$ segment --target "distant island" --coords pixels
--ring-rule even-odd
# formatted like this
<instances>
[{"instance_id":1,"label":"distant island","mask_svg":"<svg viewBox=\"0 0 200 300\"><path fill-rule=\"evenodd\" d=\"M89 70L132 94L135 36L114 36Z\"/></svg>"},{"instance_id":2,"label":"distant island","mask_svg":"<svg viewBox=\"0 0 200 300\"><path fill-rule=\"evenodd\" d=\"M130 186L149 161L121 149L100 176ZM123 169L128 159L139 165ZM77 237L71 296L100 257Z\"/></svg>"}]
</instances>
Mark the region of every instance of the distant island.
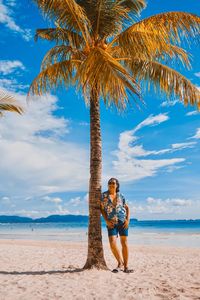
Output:
<instances>
[{"instance_id":1,"label":"distant island","mask_svg":"<svg viewBox=\"0 0 200 300\"><path fill-rule=\"evenodd\" d=\"M51 215L47 217L37 218L38 219L33 219L29 217L16 216L0 215L0 223L46 223L69 222L81 222L88 222L88 216L80 215ZM139 220L136 219L131 219L131 222L135 222Z\"/></svg>"},{"instance_id":2,"label":"distant island","mask_svg":"<svg viewBox=\"0 0 200 300\"><path fill-rule=\"evenodd\" d=\"M38 219L33 219L29 217L13 216L4 215L0 215L0 223L37 223L62 222L87 222L88 220L88 216L80 215L51 215L47 217L37 218ZM137 221L137 219L130 219L133 221Z\"/></svg>"},{"instance_id":3,"label":"distant island","mask_svg":"<svg viewBox=\"0 0 200 300\"><path fill-rule=\"evenodd\" d=\"M66 215L51 215L47 217L43 217L34 219L29 217L18 216L10 215L0 215L0 223L66 223L87 223L88 221L88 216L84 215L73 215L70 214ZM131 218L129 222L133 224L136 223L139 225L141 223L144 225L142 226L149 225L147 226L151 225L148 223L159 223L165 225L166 222L169 226L169 223L182 223L180 222L186 223L184 222L191 223L199 223L200 219L192 220L194 219L170 220L139 220L135 218ZM103 218L101 217L103 223L105 222Z\"/></svg>"}]
</instances>

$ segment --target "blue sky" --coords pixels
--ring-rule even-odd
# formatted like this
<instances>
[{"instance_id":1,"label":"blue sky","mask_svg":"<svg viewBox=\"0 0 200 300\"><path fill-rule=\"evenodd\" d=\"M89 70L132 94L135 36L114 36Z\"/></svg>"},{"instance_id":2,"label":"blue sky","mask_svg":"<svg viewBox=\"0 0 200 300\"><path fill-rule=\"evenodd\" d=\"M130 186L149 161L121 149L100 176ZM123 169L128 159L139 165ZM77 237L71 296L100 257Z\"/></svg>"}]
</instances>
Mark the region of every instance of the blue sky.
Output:
<instances>
[{"instance_id":1,"label":"blue sky","mask_svg":"<svg viewBox=\"0 0 200 300\"><path fill-rule=\"evenodd\" d=\"M46 52L53 44L42 41L34 42L34 35L35 29L48 27L49 23L43 19L36 6L30 1L0 0L0 28L1 32L0 47L1 51L0 62L0 87L13 94L25 106L26 112L22 117L8 112L0 121L0 155L1 159L0 176L0 214L30 216L34 218L54 214L88 214L89 144L89 110L86 106L82 97L72 89L55 91L45 97L37 98L26 106L26 95L29 85L39 71L41 60ZM192 106L184 107L177 99L167 102L166 96L157 95L153 91L142 94L147 105L141 106L140 110L132 103L124 113L120 114L113 108L107 108L101 102L101 122L103 146L103 190L107 189L107 180L113 176L119 178L121 185L121 190L128 202L131 210L131 216L140 219L166 219L199 218L200 206L199 185L200 116ZM200 2L195 0L187 1L161 1L151 0L142 14L142 18L164 11L185 11L200 15ZM192 55L192 70L187 70L174 66L185 75L198 87L200 86L200 72L199 45L193 44L188 50Z\"/></svg>"}]
</instances>

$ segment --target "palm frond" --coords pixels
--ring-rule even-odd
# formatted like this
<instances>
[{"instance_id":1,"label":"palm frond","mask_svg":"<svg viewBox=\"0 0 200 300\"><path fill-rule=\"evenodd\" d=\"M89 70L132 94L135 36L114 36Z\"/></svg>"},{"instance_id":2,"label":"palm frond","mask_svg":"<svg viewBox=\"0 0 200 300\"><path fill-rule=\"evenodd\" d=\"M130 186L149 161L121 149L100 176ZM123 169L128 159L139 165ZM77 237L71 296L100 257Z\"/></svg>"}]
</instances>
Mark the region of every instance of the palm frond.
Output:
<instances>
[{"instance_id":1,"label":"palm frond","mask_svg":"<svg viewBox=\"0 0 200 300\"><path fill-rule=\"evenodd\" d=\"M127 91L139 97L139 87L133 77L128 74L121 64L116 61L113 57L100 48L97 47L91 51L87 58L80 66L77 71L76 77L75 79L78 83L78 88L81 88L84 95L87 100L91 92L95 87L100 97L102 97L107 105L110 105L113 101L117 107L123 109L126 105L127 100L128 102Z\"/></svg>"},{"instance_id":2,"label":"palm frond","mask_svg":"<svg viewBox=\"0 0 200 300\"><path fill-rule=\"evenodd\" d=\"M60 27L55 27L57 28L38 29L36 30L35 39L37 42L38 38L45 39L51 41L55 41L57 45L59 43L63 43L72 47L80 49L81 48L85 45L85 44L84 40L82 36L76 32L70 30L64 29Z\"/></svg>"},{"instance_id":3,"label":"palm frond","mask_svg":"<svg viewBox=\"0 0 200 300\"><path fill-rule=\"evenodd\" d=\"M58 63L58 62L67 61L71 59L82 60L84 56L84 55L81 50L80 52L78 49L63 45L59 45L54 47L47 52L41 64L41 71L43 71L48 68L52 65Z\"/></svg>"},{"instance_id":4,"label":"palm frond","mask_svg":"<svg viewBox=\"0 0 200 300\"><path fill-rule=\"evenodd\" d=\"M104 39L120 32L122 29L123 20L128 18L128 14L129 10L123 6L116 3L119 1L105 0L76 0L79 5L83 8L87 16L90 21L91 27L92 28L91 35L95 38Z\"/></svg>"},{"instance_id":5,"label":"palm frond","mask_svg":"<svg viewBox=\"0 0 200 300\"><path fill-rule=\"evenodd\" d=\"M170 62L171 65L174 60L176 63L181 62L184 67L185 65L188 69L191 68L190 58L190 54L189 54L182 48L175 45L170 44L166 43L165 48L162 49L162 47L158 50L155 56L152 55L153 60L154 58L158 60L158 61L169 62Z\"/></svg>"},{"instance_id":6,"label":"palm frond","mask_svg":"<svg viewBox=\"0 0 200 300\"><path fill-rule=\"evenodd\" d=\"M86 44L87 46L89 43L90 37L89 30L90 26L90 22L81 6L77 4L75 0L53 0L49 1L41 0L33 0L38 6L46 16L55 21L59 24L60 27L62 27L66 28L71 31L72 30L82 34Z\"/></svg>"},{"instance_id":7,"label":"palm frond","mask_svg":"<svg viewBox=\"0 0 200 300\"><path fill-rule=\"evenodd\" d=\"M101 8L103 4L105 1L103 0L97 0L97 16L96 23L95 34L98 38L99 29L101 28L100 26L101 12Z\"/></svg>"},{"instance_id":8,"label":"palm frond","mask_svg":"<svg viewBox=\"0 0 200 300\"><path fill-rule=\"evenodd\" d=\"M195 103L200 110L200 92L197 87L192 84L188 79L178 72L164 65L154 61L148 61L136 59L137 60L131 60L126 62L128 63L133 75L140 81L145 80L153 83L156 92L158 89L167 94L168 97L174 96L178 96L180 100L184 102L184 105L189 105L187 104L195 105Z\"/></svg>"},{"instance_id":9,"label":"palm frond","mask_svg":"<svg viewBox=\"0 0 200 300\"><path fill-rule=\"evenodd\" d=\"M111 45L125 38L126 40L128 36L130 39L132 34L137 31L147 31L153 33L160 36L160 39L164 39L168 42L172 42L176 44L179 44L181 40L181 37L185 37L188 42L190 37L195 37L199 34L200 24L200 17L193 14L182 12L166 12L168 13L163 13L152 16L132 25L115 37L111 43Z\"/></svg>"},{"instance_id":10,"label":"palm frond","mask_svg":"<svg viewBox=\"0 0 200 300\"><path fill-rule=\"evenodd\" d=\"M29 96L32 94L40 95L47 92L48 91L53 88L64 85L66 87L73 83L74 72L76 71L77 65L81 63L79 61L70 59L65 61L59 62L52 65L45 69L41 72L39 74L33 81L30 87L28 95Z\"/></svg>"},{"instance_id":11,"label":"palm frond","mask_svg":"<svg viewBox=\"0 0 200 300\"><path fill-rule=\"evenodd\" d=\"M128 57L145 59L152 60L157 59L155 60L160 60L164 62L174 60L177 62L181 61L184 66L190 67L190 63L189 58L187 52L183 49L175 45L168 43L162 38L161 39L159 34L146 31L136 31L129 36L129 34L125 34L124 36L119 38L118 45L110 47L108 45L107 51L116 57Z\"/></svg>"},{"instance_id":12,"label":"palm frond","mask_svg":"<svg viewBox=\"0 0 200 300\"><path fill-rule=\"evenodd\" d=\"M136 27L139 26L145 27L147 30L154 31L154 30L158 31L166 37L166 39L170 38L174 43L180 43L180 38L183 37L187 38L192 37L196 37L198 33L199 35L200 25L200 18L196 15L188 13L182 12L170 12L166 13L162 13L148 18L142 21L137 24L135 24Z\"/></svg>"},{"instance_id":13,"label":"palm frond","mask_svg":"<svg viewBox=\"0 0 200 300\"><path fill-rule=\"evenodd\" d=\"M120 5L125 8L129 10L132 14L136 15L140 14L140 13L146 6L146 0L120 0L116 1L118 5Z\"/></svg>"},{"instance_id":14,"label":"palm frond","mask_svg":"<svg viewBox=\"0 0 200 300\"><path fill-rule=\"evenodd\" d=\"M0 91L0 116L4 115L2 111L6 111L15 112L21 114L24 112L24 111L21 105L17 103L13 96L9 95L3 91Z\"/></svg>"},{"instance_id":15,"label":"palm frond","mask_svg":"<svg viewBox=\"0 0 200 300\"><path fill-rule=\"evenodd\" d=\"M119 33L122 29L126 20L130 20L130 15L139 15L140 11L146 6L146 0L75 0L79 5L84 8L85 11L92 26L92 31L95 37L98 33L99 38L103 38L110 37Z\"/></svg>"}]
</instances>

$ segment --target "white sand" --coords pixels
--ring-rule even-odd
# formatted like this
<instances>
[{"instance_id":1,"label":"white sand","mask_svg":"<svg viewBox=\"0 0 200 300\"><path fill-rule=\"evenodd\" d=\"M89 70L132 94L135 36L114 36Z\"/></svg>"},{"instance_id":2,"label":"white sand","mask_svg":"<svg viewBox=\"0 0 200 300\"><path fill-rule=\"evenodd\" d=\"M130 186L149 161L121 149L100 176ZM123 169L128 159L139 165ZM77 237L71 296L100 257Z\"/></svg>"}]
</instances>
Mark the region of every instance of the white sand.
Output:
<instances>
[{"instance_id":1,"label":"white sand","mask_svg":"<svg viewBox=\"0 0 200 300\"><path fill-rule=\"evenodd\" d=\"M136 246L130 246L130 267L136 270L131 274L126 274L122 272L115 274L109 271L88 270L84 271L79 270L85 264L87 249L87 245L83 243L76 243L48 241L40 241L0 240L0 300L23 300L42 299L46 300L55 299L63 299L67 300L72 299L142 299L146 300L163 299L174 299L187 300L200 299L200 249L188 249L164 247ZM116 263L110 251L108 244L104 244L105 256L109 268L114 268Z\"/></svg>"}]
</instances>

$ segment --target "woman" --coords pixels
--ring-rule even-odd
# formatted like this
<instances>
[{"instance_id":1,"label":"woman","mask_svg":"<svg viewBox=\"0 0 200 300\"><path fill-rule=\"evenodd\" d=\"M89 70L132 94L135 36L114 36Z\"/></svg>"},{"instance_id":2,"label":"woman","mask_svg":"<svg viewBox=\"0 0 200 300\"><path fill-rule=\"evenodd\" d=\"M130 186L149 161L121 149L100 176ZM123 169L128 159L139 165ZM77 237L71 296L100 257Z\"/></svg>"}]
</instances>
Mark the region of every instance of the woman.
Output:
<instances>
[{"instance_id":1,"label":"woman","mask_svg":"<svg viewBox=\"0 0 200 300\"><path fill-rule=\"evenodd\" d=\"M119 188L120 186L118 181L115 177L108 180L108 191L102 193L101 200L101 212L106 222L111 250L117 261L118 265L112 272L116 273L123 269L126 274L134 271L128 268L128 246L127 242L129 221L130 221L130 211L125 199L123 195L120 193ZM117 245L117 239L119 233L122 247L122 258Z\"/></svg>"}]
</instances>

